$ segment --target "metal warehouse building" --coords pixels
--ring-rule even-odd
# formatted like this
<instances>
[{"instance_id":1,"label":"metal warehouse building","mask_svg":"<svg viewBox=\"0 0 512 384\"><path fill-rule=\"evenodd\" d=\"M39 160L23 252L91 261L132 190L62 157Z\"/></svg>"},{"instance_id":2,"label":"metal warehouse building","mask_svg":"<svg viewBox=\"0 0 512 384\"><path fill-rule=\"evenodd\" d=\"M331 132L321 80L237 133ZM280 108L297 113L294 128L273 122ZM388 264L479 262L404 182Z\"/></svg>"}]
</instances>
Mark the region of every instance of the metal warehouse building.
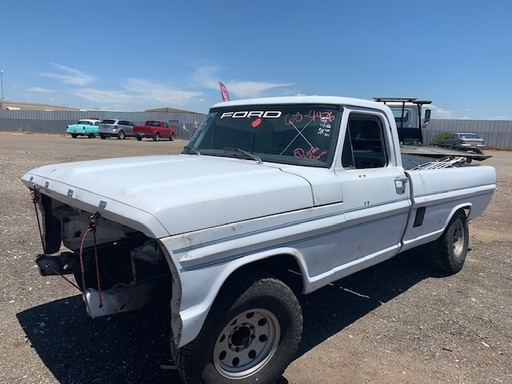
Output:
<instances>
[{"instance_id":1,"label":"metal warehouse building","mask_svg":"<svg viewBox=\"0 0 512 384\"><path fill-rule=\"evenodd\" d=\"M177 127L176 132L177 139L189 140L206 115L205 114L171 108L161 108L142 111L115 111L93 110L82 110L73 107L42 104L35 104L0 100L0 131L27 132L53 134L65 134L67 125L75 123L80 119L87 118L96 118L100 119L113 118L120 118L129 120L137 124L142 124L147 120L151 119L168 121L173 127ZM436 135L446 132L471 132L476 133L484 139L488 148L512 150L512 120L480 120L432 119L429 125L423 131L425 142L430 143Z\"/></svg>"},{"instance_id":2,"label":"metal warehouse building","mask_svg":"<svg viewBox=\"0 0 512 384\"><path fill-rule=\"evenodd\" d=\"M204 118L206 114L171 108L160 108L143 111L116 111L94 110L82 110L78 108L45 104L37 104L0 100L0 131L25 132L53 134L65 134L68 124L76 123L80 119L90 118L107 119L118 118L130 120L136 124L142 124L147 120L163 120L168 122L175 128L177 139L189 139L195 131Z\"/></svg>"}]
</instances>

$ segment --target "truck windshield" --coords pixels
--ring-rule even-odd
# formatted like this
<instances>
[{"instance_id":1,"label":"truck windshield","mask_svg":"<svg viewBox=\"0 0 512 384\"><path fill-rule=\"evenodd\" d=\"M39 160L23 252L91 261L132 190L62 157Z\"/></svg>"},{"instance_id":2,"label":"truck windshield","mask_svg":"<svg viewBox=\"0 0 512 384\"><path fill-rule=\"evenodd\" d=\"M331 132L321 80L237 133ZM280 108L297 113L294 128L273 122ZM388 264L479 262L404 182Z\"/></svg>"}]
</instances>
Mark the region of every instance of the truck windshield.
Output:
<instances>
[{"instance_id":1,"label":"truck windshield","mask_svg":"<svg viewBox=\"0 0 512 384\"><path fill-rule=\"evenodd\" d=\"M203 155L230 157L240 157L253 160L257 159L263 162L272 162L317 167L330 167L335 151L341 117L341 111L338 106L328 105L301 105L264 105L220 108L212 109L192 138L188 146Z\"/></svg>"}]
</instances>

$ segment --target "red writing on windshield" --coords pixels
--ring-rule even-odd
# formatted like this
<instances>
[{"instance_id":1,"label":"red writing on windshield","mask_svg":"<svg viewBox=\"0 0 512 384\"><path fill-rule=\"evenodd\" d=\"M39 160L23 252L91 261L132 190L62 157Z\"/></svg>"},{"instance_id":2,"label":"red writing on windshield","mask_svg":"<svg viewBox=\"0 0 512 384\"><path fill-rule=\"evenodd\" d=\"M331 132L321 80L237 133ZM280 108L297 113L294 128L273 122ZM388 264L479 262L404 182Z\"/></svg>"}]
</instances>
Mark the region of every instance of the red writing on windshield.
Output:
<instances>
[{"instance_id":1,"label":"red writing on windshield","mask_svg":"<svg viewBox=\"0 0 512 384\"><path fill-rule=\"evenodd\" d=\"M300 112L296 112L292 114L287 114L285 117L285 125L293 125L296 123L300 123L302 120L307 119L311 121L315 121L318 120L324 123L331 122L335 120L335 115L330 111L309 111L306 115Z\"/></svg>"},{"instance_id":2,"label":"red writing on windshield","mask_svg":"<svg viewBox=\"0 0 512 384\"><path fill-rule=\"evenodd\" d=\"M320 151L318 147L311 147L307 152L302 148L296 148L293 153L296 158L305 158L313 160L319 160L322 156L326 155L327 151L325 150L319 153L316 152Z\"/></svg>"}]
</instances>

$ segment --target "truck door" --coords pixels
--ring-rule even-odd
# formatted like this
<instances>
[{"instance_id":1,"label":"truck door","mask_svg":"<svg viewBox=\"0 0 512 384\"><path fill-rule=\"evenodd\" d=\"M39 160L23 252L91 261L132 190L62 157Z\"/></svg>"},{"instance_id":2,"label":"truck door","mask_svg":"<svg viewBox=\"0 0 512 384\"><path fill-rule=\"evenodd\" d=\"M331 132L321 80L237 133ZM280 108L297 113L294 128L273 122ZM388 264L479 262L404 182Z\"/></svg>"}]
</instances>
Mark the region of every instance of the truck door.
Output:
<instances>
[{"instance_id":1,"label":"truck door","mask_svg":"<svg viewBox=\"0 0 512 384\"><path fill-rule=\"evenodd\" d=\"M345 255L341 255L344 260L354 260L355 268L359 269L366 265L370 265L394 256L398 251L407 220L410 205L409 192L409 185L402 167L397 166L397 158L400 154L397 141L393 137L390 124L385 114L380 112L346 108L343 116L342 127L346 127L344 138L342 133L340 138L344 143L339 161L336 167L336 174L343 189L343 206L346 226L340 235L340 251Z\"/></svg>"}]
</instances>

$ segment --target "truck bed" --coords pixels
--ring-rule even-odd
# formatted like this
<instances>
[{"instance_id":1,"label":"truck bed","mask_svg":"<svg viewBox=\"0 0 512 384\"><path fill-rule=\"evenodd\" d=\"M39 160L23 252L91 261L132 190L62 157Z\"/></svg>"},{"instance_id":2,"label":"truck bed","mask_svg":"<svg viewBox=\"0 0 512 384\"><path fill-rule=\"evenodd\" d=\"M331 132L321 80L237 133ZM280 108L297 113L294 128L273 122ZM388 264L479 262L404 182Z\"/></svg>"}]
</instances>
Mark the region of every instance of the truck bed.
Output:
<instances>
[{"instance_id":1,"label":"truck bed","mask_svg":"<svg viewBox=\"0 0 512 384\"><path fill-rule=\"evenodd\" d=\"M431 158L437 159L449 156L456 157L463 157L469 160L468 163L472 160L482 161L491 157L490 155L480 154L472 152L462 151L451 149L434 146L402 146L401 151L402 155L410 155L423 156Z\"/></svg>"}]
</instances>

